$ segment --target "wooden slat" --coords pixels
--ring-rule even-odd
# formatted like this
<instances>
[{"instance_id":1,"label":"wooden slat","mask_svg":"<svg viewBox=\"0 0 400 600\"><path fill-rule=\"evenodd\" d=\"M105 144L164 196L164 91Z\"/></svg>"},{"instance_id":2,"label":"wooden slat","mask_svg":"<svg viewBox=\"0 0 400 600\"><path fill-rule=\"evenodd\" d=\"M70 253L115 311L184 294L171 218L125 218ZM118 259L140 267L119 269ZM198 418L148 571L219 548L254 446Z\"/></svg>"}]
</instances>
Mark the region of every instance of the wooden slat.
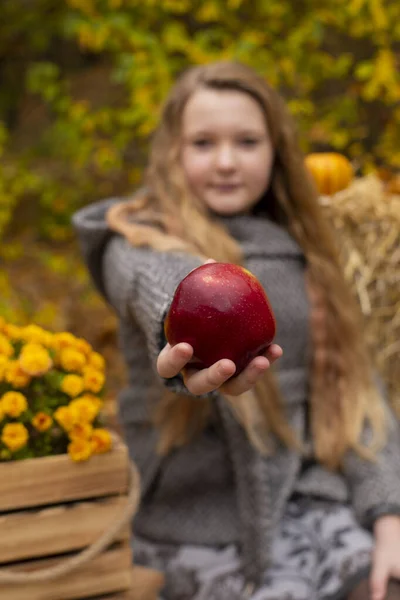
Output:
<instances>
[{"instance_id":1,"label":"wooden slat","mask_svg":"<svg viewBox=\"0 0 400 600\"><path fill-rule=\"evenodd\" d=\"M0 515L0 563L19 561L24 559L42 557L69 552L83 548L96 540L118 517L125 508L128 500L127 496L118 496L96 501L91 500L70 505L63 505L32 511L22 511ZM130 534L129 526L118 536L118 540L128 539Z\"/></svg>"},{"instance_id":2,"label":"wooden slat","mask_svg":"<svg viewBox=\"0 0 400 600\"><path fill-rule=\"evenodd\" d=\"M164 584L165 579L163 573L155 570L137 566L133 568L132 575L132 584L131 589L126 593L131 595L125 600L157 600L160 591Z\"/></svg>"},{"instance_id":3,"label":"wooden slat","mask_svg":"<svg viewBox=\"0 0 400 600\"><path fill-rule=\"evenodd\" d=\"M117 439L111 452L92 457L87 462L75 463L66 455L62 455L31 459L0 464L0 512L22 508L54 504L67 501L98 497L126 492L128 484L129 472L128 466L129 462L127 447Z\"/></svg>"},{"instance_id":4,"label":"wooden slat","mask_svg":"<svg viewBox=\"0 0 400 600\"><path fill-rule=\"evenodd\" d=\"M128 591L96 598L96 600L158 600L160 592L165 580L164 576L161 572L151 569L138 566L134 566L132 572L132 587Z\"/></svg>"},{"instance_id":5,"label":"wooden slat","mask_svg":"<svg viewBox=\"0 0 400 600\"><path fill-rule=\"evenodd\" d=\"M72 573L48 582L0 585L0 598L10 600L78 600L83 598L98 597L120 591L129 590L132 582L132 558L129 544L124 543L116 547L106 551L85 565L76 570ZM24 563L23 568L26 572L39 568L46 568L59 561L50 559Z\"/></svg>"}]
</instances>

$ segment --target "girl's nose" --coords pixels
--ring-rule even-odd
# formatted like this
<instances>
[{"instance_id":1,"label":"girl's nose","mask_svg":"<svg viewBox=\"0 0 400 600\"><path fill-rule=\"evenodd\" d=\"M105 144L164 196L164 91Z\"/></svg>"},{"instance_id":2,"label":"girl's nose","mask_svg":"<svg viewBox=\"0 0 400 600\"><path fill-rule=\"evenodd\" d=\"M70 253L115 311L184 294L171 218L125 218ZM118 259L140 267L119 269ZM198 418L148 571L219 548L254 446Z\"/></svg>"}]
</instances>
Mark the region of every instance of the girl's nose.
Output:
<instances>
[{"instance_id":1,"label":"girl's nose","mask_svg":"<svg viewBox=\"0 0 400 600\"><path fill-rule=\"evenodd\" d=\"M221 169L227 170L233 169L236 165L236 158L234 149L231 145L225 144L217 147L216 162L217 166Z\"/></svg>"}]
</instances>

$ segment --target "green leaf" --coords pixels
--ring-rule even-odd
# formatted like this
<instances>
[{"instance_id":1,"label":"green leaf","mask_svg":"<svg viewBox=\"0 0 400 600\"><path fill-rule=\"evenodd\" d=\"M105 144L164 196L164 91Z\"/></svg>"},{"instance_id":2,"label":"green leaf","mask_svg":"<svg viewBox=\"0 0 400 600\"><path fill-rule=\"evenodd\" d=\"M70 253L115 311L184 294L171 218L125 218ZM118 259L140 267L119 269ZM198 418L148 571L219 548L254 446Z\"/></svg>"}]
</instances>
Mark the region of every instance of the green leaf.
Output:
<instances>
[{"instance_id":1,"label":"green leaf","mask_svg":"<svg viewBox=\"0 0 400 600\"><path fill-rule=\"evenodd\" d=\"M367 60L369 61L363 61L357 64L354 70L355 77L359 80L364 81L370 78L372 75L374 71L374 65L373 61Z\"/></svg>"}]
</instances>

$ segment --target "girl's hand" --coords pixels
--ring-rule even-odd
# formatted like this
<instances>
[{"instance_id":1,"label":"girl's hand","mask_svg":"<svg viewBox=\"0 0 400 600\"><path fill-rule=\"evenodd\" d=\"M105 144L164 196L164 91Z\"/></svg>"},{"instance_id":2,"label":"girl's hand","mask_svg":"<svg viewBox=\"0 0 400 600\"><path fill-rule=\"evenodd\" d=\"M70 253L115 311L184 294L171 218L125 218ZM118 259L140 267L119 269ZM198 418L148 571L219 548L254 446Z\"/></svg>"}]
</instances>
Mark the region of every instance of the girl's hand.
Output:
<instances>
[{"instance_id":1,"label":"girl's hand","mask_svg":"<svg viewBox=\"0 0 400 600\"><path fill-rule=\"evenodd\" d=\"M193 349L188 343L179 343L172 347L168 343L159 354L157 362L157 371L162 378L172 378L182 372L185 385L190 392L195 395L202 395L218 389L223 393L233 396L237 396L251 389L272 363L282 356L282 348L276 344L272 344L264 355L254 358L249 364L237 377L230 379L234 374L237 366L230 359L223 359L206 368L199 370L190 367L190 361L193 356Z\"/></svg>"},{"instance_id":2,"label":"girl's hand","mask_svg":"<svg viewBox=\"0 0 400 600\"><path fill-rule=\"evenodd\" d=\"M234 379L229 379L234 375L236 368L234 362L228 359L222 359L208 368L199 370L190 367L190 362L193 356L193 349L188 343L179 343L172 348L168 343L158 355L157 366L158 374L164 378L172 378L181 373L186 387L193 395L202 395L218 389L223 393L233 396L237 396L251 389L272 363L282 356L283 352L281 347L276 344L272 344L264 355L254 358L244 370ZM213 259L207 259L204 264L217 262Z\"/></svg>"},{"instance_id":3,"label":"girl's hand","mask_svg":"<svg viewBox=\"0 0 400 600\"><path fill-rule=\"evenodd\" d=\"M386 597L387 585L390 578L400 579L400 516L386 515L376 520L374 527L375 545L372 569L370 578L371 600L382 600Z\"/></svg>"}]
</instances>

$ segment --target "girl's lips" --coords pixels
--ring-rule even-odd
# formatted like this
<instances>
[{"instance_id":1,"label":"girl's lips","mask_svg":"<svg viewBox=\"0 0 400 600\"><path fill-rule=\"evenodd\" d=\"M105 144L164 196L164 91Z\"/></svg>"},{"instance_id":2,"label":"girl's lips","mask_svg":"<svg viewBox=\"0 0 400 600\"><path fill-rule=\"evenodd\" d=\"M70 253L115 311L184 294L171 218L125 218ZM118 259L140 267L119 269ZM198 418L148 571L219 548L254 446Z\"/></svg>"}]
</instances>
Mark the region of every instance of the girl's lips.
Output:
<instances>
[{"instance_id":1,"label":"girl's lips","mask_svg":"<svg viewBox=\"0 0 400 600\"><path fill-rule=\"evenodd\" d=\"M211 185L211 188L220 192L231 192L239 188L241 186L238 184L215 184Z\"/></svg>"}]
</instances>

